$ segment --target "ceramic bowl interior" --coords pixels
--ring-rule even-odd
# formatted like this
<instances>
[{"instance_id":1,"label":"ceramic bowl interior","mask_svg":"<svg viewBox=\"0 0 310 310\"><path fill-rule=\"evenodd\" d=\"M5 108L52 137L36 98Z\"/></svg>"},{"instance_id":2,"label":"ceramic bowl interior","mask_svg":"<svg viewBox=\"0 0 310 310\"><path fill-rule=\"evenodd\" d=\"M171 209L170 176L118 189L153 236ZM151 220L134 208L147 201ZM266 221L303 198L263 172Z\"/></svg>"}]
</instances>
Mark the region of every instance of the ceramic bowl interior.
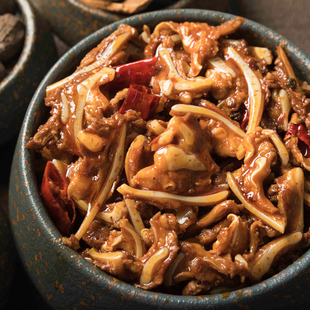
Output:
<instances>
[{"instance_id":1,"label":"ceramic bowl interior","mask_svg":"<svg viewBox=\"0 0 310 310\"><path fill-rule=\"evenodd\" d=\"M189 9L181 9L149 13L134 16L112 24L92 34L68 51L56 64L46 76L35 93L27 112L16 149L11 175L10 192L10 216L16 244L21 257L32 280L44 298L55 308L63 306L68 307L73 304L78 308L82 308L81 303L87 304L89 308L101 306L108 306L112 309L143 309L147 307L151 309L205 309L206 305L211 308L222 309L239 309L239 307L250 307L250 309L272 309L276 306L286 306L288 302L297 305L301 302L301 286L309 291L310 280L307 271L310 266L310 251L307 252L293 264L278 274L262 282L252 286L221 294L194 297L184 296L175 296L163 293L144 291L118 280L94 267L70 248L64 246L58 241L61 236L46 212L40 196L36 175L36 155L25 148L26 141L36 132L39 125L45 122L49 111L44 105L45 88L50 84L66 76L72 72L86 53L117 28L120 23L127 23L141 31L143 24L147 24L151 27L164 20L203 22L215 25L236 17L231 15L217 12ZM274 51L276 46L283 43L298 77L310 81L310 61L306 54L280 35L265 27L245 19L244 23L235 35L244 38L251 44L266 46ZM16 220L27 213L24 221ZM285 299L282 295L291 296ZM62 290L58 289L61 283ZM35 256L40 258L35 261Z\"/></svg>"},{"instance_id":2,"label":"ceramic bowl interior","mask_svg":"<svg viewBox=\"0 0 310 310\"><path fill-rule=\"evenodd\" d=\"M1 144L18 135L25 112L33 94L44 76L57 59L56 50L52 34L43 21L38 18L34 13L33 9L30 5L27 0L16 0L17 5L25 26L25 36L23 48L16 63L10 72L0 84L0 144Z\"/></svg>"}]
</instances>

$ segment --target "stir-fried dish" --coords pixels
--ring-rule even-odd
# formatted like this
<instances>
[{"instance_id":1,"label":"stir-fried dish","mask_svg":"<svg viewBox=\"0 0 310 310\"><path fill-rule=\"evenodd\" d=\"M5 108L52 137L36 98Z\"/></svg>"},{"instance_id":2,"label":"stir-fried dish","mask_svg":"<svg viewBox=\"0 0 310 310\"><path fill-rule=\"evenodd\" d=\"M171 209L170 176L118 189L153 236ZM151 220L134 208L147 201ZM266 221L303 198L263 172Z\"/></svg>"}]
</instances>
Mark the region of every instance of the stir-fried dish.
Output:
<instances>
[{"instance_id":1,"label":"stir-fried dish","mask_svg":"<svg viewBox=\"0 0 310 310\"><path fill-rule=\"evenodd\" d=\"M230 37L244 21L239 17L217 26L200 23L162 21L152 30L146 25L140 34L134 27L123 24L84 57L76 71L69 76L47 87L45 103L50 109L50 117L27 143L27 148L38 151L46 164L40 190L47 210L63 237L62 242L76 250L87 260L104 271L139 288L186 295L194 295L221 292L247 286L279 272L303 254L310 243L309 219L310 191L310 110L310 86L297 78L282 45L277 47L275 55L266 47L251 46L244 40Z\"/></svg>"}]
</instances>

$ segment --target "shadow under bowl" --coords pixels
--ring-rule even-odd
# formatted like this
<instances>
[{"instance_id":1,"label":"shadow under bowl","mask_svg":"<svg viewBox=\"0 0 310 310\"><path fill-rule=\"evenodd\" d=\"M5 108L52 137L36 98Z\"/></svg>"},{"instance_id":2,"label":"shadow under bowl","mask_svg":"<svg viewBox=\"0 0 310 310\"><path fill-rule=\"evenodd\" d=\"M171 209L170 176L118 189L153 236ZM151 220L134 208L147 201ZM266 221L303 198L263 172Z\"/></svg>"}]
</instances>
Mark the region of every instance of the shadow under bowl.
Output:
<instances>
[{"instance_id":1,"label":"shadow under bowl","mask_svg":"<svg viewBox=\"0 0 310 310\"><path fill-rule=\"evenodd\" d=\"M10 139L17 136L20 130L27 107L37 87L47 72L57 60L57 53L56 48L51 31L47 27L44 22L35 15L32 7L27 0L16 0L18 8L21 13L25 27L25 36L23 48L17 62L5 79L1 81L0 86L0 145L6 142Z\"/></svg>"},{"instance_id":2,"label":"shadow under bowl","mask_svg":"<svg viewBox=\"0 0 310 310\"><path fill-rule=\"evenodd\" d=\"M112 33L122 21L140 30L145 23L151 27L164 20L203 22L215 25L236 17L231 15L212 11L189 9L182 9L148 13L134 16L112 24L92 34L76 45L65 54L48 73L37 90L27 111L17 144L11 172L9 196L10 219L16 246L26 270L40 293L52 308L69 308L82 309L86 308L119 309L233 309L247 308L252 309L273 309L280 307L287 310L293 306L299 309L306 308L310 298L310 283L309 279L310 251L308 251L294 263L278 274L256 285L226 293L202 296L177 296L156 292L144 291L122 281L118 280L93 266L76 252L59 242L61 236L45 210L40 194L36 176L36 165L35 154L24 147L30 136L34 135L39 125L45 122L48 115L48 110L44 105L45 90L48 85L72 73L84 55L104 38ZM276 46L282 42L298 77L310 82L310 59L299 49L283 37L270 29L246 19L236 35L245 39L252 44L269 47L274 51Z\"/></svg>"}]
</instances>

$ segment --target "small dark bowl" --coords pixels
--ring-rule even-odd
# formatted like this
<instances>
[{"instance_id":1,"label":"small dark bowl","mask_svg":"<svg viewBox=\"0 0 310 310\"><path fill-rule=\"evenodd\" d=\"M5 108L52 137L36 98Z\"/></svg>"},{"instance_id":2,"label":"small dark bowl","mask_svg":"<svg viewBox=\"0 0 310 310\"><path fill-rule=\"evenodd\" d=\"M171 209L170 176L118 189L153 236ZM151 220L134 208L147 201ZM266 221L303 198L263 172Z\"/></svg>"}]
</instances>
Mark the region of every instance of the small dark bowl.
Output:
<instances>
[{"instance_id":1,"label":"small dark bowl","mask_svg":"<svg viewBox=\"0 0 310 310\"><path fill-rule=\"evenodd\" d=\"M273 309L280 307L287 309L294 307L300 309L308 309L310 286L309 276L310 258L310 250L282 272L258 284L231 292L198 297L178 296L141 290L119 280L94 267L74 251L59 242L60 234L46 212L41 198L35 172L35 154L26 149L25 145L28 140L36 131L39 125L46 121L48 110L44 105L45 88L50 84L71 73L84 55L102 39L115 30L120 23L127 23L141 30L142 24L154 25L164 20L206 22L215 25L235 17L234 16L213 11L193 10L184 10L180 9L149 13L131 17L115 23L96 32L75 46L62 57L47 75L40 85L32 100L25 117L16 148L10 179L9 202L11 226L14 233L15 243L23 263L34 284L40 293L53 308L98 309L235 309L243 308L248 309ZM252 44L267 46L273 50L282 41L299 78L310 81L310 59L299 49L280 35L265 27L251 21L246 20L237 33Z\"/></svg>"},{"instance_id":2,"label":"small dark bowl","mask_svg":"<svg viewBox=\"0 0 310 310\"><path fill-rule=\"evenodd\" d=\"M85 4L76 0L30 0L43 18L48 21L55 33L66 43L71 46L75 44L97 30L109 24L126 17L124 14L118 14L98 9ZM164 6L165 0L154 0L154 2L151 6L152 9L156 8L156 4L158 3L158 8L175 9L185 7L192 1L190 0L179 0L177 1L167 0ZM150 11L149 7L144 11Z\"/></svg>"},{"instance_id":3,"label":"small dark bowl","mask_svg":"<svg viewBox=\"0 0 310 310\"><path fill-rule=\"evenodd\" d=\"M51 67L57 61L57 55L56 48L51 31L50 32L44 22L35 15L33 9L27 0L16 0L18 8L22 15L25 26L25 38L23 47L21 53L17 62L10 73L0 84L0 144L1 144L18 135L26 109L36 89L44 76Z\"/></svg>"}]
</instances>

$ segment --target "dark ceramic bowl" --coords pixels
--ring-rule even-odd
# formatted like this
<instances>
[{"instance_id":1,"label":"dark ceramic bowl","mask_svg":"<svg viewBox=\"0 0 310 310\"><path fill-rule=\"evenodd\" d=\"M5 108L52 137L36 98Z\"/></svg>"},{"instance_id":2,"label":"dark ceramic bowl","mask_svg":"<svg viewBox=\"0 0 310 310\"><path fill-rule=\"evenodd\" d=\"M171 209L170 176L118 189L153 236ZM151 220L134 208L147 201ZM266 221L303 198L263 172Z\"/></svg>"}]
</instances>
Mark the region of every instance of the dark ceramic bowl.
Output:
<instances>
[{"instance_id":1,"label":"dark ceramic bowl","mask_svg":"<svg viewBox=\"0 0 310 310\"><path fill-rule=\"evenodd\" d=\"M0 281L0 309L6 309L9 298L13 283L15 271L16 253L13 242L9 223L8 218L4 211L0 206Z\"/></svg>"},{"instance_id":2,"label":"dark ceramic bowl","mask_svg":"<svg viewBox=\"0 0 310 310\"><path fill-rule=\"evenodd\" d=\"M23 48L17 62L10 73L0 84L0 144L1 144L18 135L26 109L35 91L42 79L57 59L56 49L52 35L43 21L38 18L34 13L33 9L27 0L16 0L18 8L22 15L25 26L25 38Z\"/></svg>"},{"instance_id":3,"label":"dark ceramic bowl","mask_svg":"<svg viewBox=\"0 0 310 310\"><path fill-rule=\"evenodd\" d=\"M60 234L50 219L45 210L40 194L35 172L36 165L34 153L26 149L25 145L28 140L36 131L39 125L46 121L48 110L44 105L45 88L50 84L71 73L84 55L102 39L116 29L120 22L116 22L94 33L68 51L50 71L40 85L32 100L25 117L16 148L11 174L9 196L10 219L17 248L23 263L33 282L40 293L53 308L76 309L193 309L274 309L279 306L285 309L308 307L310 299L310 251L307 252L293 264L278 274L261 283L242 289L227 293L195 297L176 296L160 293L145 291L116 279L94 267L74 251L59 242ZM237 33L245 38L252 44L262 45L273 49L282 42L299 77L310 82L310 59L299 49L280 35L265 27L251 21L246 20ZM144 23L152 26L164 20L206 22L214 25L233 18L234 16L213 11L191 10L184 10L180 9L149 13L131 17L122 21L140 29Z\"/></svg>"},{"instance_id":4,"label":"dark ceramic bowl","mask_svg":"<svg viewBox=\"0 0 310 310\"><path fill-rule=\"evenodd\" d=\"M97 30L113 22L115 22L127 16L120 14L115 14L111 12L101 10L87 5L77 0L30 0L40 15L49 22L54 32L66 43L71 46L75 44ZM153 9L156 7L156 3L159 3L158 8L162 8L173 9L185 7L192 1L190 0L180 0L176 1L168 0L167 1L161 0L154 0ZM166 1L167 5L163 5ZM149 11L149 8L145 9Z\"/></svg>"}]
</instances>

